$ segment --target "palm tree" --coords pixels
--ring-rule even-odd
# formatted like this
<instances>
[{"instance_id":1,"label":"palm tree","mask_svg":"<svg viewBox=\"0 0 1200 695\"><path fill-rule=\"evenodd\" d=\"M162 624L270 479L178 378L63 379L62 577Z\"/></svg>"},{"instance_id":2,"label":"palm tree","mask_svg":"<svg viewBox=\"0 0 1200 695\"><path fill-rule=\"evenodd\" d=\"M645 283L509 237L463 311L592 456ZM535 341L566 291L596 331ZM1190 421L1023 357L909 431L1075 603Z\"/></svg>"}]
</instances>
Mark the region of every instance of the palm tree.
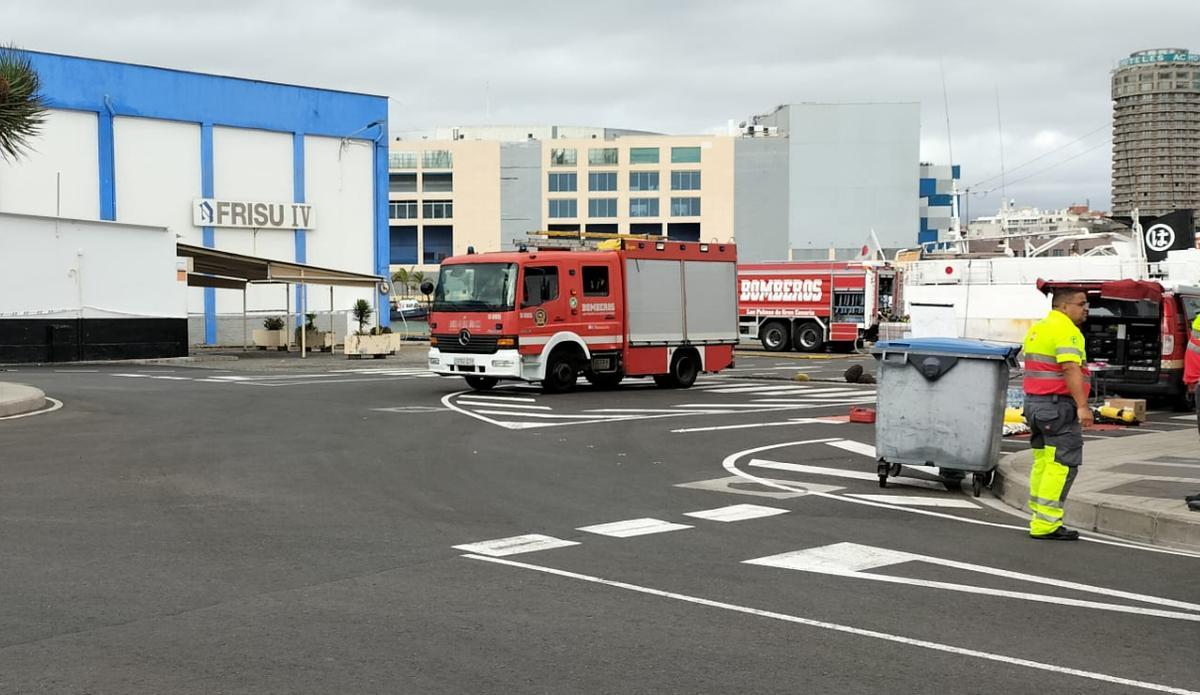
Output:
<instances>
[{"instance_id":1,"label":"palm tree","mask_svg":"<svg viewBox=\"0 0 1200 695\"><path fill-rule=\"evenodd\" d=\"M39 94L40 80L28 57L11 48L0 47L0 158L12 161L17 159L29 149L28 140L37 135L47 113L47 106Z\"/></svg>"},{"instance_id":2,"label":"palm tree","mask_svg":"<svg viewBox=\"0 0 1200 695\"><path fill-rule=\"evenodd\" d=\"M351 312L359 327L358 334L365 335L365 325L374 313L373 307L364 299L358 299L352 307Z\"/></svg>"},{"instance_id":3,"label":"palm tree","mask_svg":"<svg viewBox=\"0 0 1200 695\"><path fill-rule=\"evenodd\" d=\"M409 270L402 268L394 272L392 276L393 284L403 287L404 294L407 298L410 288L410 283Z\"/></svg>"}]
</instances>

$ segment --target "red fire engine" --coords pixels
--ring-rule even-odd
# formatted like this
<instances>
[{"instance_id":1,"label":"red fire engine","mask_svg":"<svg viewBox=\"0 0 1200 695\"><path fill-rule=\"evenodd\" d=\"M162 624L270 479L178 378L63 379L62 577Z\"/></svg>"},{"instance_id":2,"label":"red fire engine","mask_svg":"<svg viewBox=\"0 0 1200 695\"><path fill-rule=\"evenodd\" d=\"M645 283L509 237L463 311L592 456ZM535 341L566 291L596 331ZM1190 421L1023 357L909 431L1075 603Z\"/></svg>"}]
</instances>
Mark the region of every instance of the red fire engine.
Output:
<instances>
[{"instance_id":1,"label":"red fire engine","mask_svg":"<svg viewBox=\"0 0 1200 695\"><path fill-rule=\"evenodd\" d=\"M699 372L716 372L731 366L738 335L736 296L736 249L734 245L637 239L614 239L595 250L530 250L454 256L443 261L435 288L430 282L421 289L432 294L430 369L438 374L463 376L473 389L488 390L504 379L540 382L547 393L572 390L580 373L596 387L614 387L625 377L652 377L660 387L691 387Z\"/></svg>"},{"instance_id":2,"label":"red fire engine","mask_svg":"<svg viewBox=\"0 0 1200 695\"><path fill-rule=\"evenodd\" d=\"M758 339L767 351L785 351L791 347L804 352L820 351L828 342L839 348L848 349L878 325L879 316L893 313L899 304L899 278L895 267L884 261L793 261L738 265L738 307L740 331L743 336Z\"/></svg>"}]
</instances>

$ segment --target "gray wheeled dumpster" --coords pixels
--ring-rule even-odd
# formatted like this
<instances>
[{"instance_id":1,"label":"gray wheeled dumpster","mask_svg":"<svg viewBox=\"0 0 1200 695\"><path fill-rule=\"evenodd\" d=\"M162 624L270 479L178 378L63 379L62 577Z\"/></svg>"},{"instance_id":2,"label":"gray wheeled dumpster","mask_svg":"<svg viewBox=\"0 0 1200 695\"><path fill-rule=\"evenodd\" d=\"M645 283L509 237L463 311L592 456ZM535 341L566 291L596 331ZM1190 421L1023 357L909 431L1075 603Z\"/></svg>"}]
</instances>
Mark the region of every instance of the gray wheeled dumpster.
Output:
<instances>
[{"instance_id":1,"label":"gray wheeled dumpster","mask_svg":"<svg viewBox=\"0 0 1200 695\"><path fill-rule=\"evenodd\" d=\"M1011 344L959 338L925 338L877 342L872 352L879 363L876 432L879 485L886 488L887 477L899 475L901 465L938 467L942 478L953 485L971 472L973 493L978 497L983 486L990 484L999 455L1009 375L1021 346Z\"/></svg>"}]
</instances>

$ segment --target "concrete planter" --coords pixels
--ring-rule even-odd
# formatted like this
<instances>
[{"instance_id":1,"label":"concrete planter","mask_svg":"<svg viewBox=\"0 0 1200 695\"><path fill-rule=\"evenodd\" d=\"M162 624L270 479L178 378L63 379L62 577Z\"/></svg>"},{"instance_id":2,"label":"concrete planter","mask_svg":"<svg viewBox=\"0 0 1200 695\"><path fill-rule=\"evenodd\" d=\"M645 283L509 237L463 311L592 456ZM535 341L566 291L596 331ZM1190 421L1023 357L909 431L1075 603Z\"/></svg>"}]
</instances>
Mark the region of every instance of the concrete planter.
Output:
<instances>
[{"instance_id":1,"label":"concrete planter","mask_svg":"<svg viewBox=\"0 0 1200 695\"><path fill-rule=\"evenodd\" d=\"M285 330L254 329L252 334L254 343L259 349L263 349L274 348L278 350L287 350L287 336Z\"/></svg>"},{"instance_id":2,"label":"concrete planter","mask_svg":"<svg viewBox=\"0 0 1200 695\"><path fill-rule=\"evenodd\" d=\"M401 335L394 333L377 335L348 335L345 340L344 347L344 353L350 358L360 358L368 356L379 359L389 354L395 354L400 347Z\"/></svg>"},{"instance_id":3,"label":"concrete planter","mask_svg":"<svg viewBox=\"0 0 1200 695\"><path fill-rule=\"evenodd\" d=\"M307 331L304 337L305 341L305 347L309 352L313 351L332 352L334 345L334 334L330 331ZM300 345L300 335L298 331L293 342L298 348Z\"/></svg>"}]
</instances>

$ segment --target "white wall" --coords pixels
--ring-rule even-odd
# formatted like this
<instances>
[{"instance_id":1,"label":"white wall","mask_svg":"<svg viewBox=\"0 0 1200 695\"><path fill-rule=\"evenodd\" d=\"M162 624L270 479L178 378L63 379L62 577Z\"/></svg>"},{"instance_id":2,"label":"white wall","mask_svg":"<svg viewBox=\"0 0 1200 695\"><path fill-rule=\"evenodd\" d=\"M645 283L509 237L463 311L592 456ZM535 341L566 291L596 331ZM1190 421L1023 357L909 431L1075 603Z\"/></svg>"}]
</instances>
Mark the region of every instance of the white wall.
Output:
<instances>
[{"instance_id":1,"label":"white wall","mask_svg":"<svg viewBox=\"0 0 1200 695\"><path fill-rule=\"evenodd\" d=\"M291 134L239 128L213 127L214 197L221 199L288 202L293 202L293 138ZM294 231L290 230L261 230L216 228L214 232L215 247L222 250L287 261L295 261ZM249 286L246 297L249 310L284 311L286 307L285 290L280 286ZM242 292L233 290L216 290L217 313L240 313L242 309ZM191 310L204 311L202 301ZM322 211L317 210L317 219L320 224Z\"/></svg>"},{"instance_id":2,"label":"white wall","mask_svg":"<svg viewBox=\"0 0 1200 695\"><path fill-rule=\"evenodd\" d=\"M53 216L56 212L56 189L61 191L61 216L82 219L99 219L99 189L98 119L95 113L51 110L38 136L29 141L33 150L15 163L0 158L0 211ZM61 174L61 186L57 185L56 174Z\"/></svg>"},{"instance_id":3,"label":"white wall","mask_svg":"<svg viewBox=\"0 0 1200 695\"><path fill-rule=\"evenodd\" d=\"M185 282L177 279L175 236L165 228L134 226L112 222L86 221L0 213L0 273L4 289L0 294L0 317L38 316L47 318L59 316L77 317L81 315L86 318L186 317Z\"/></svg>"},{"instance_id":4,"label":"white wall","mask_svg":"<svg viewBox=\"0 0 1200 695\"><path fill-rule=\"evenodd\" d=\"M335 138L308 136L305 140L305 170L306 202L314 206L318 226L307 234L307 256L309 264L339 270L371 274L375 273L373 191L374 157L373 142L360 140L345 141ZM337 286L334 291L334 310L347 310L359 297L375 303L375 293L368 290ZM328 310L329 297L328 288L314 286L309 289L309 309ZM386 301L380 299L380 307L386 311Z\"/></svg>"},{"instance_id":5,"label":"white wall","mask_svg":"<svg viewBox=\"0 0 1200 695\"><path fill-rule=\"evenodd\" d=\"M179 236L179 242L195 245L203 243L201 229L192 225L192 200L201 196L200 127L196 124L141 118L119 117L114 119L114 161L116 182L116 217L119 222L166 227Z\"/></svg>"}]
</instances>

